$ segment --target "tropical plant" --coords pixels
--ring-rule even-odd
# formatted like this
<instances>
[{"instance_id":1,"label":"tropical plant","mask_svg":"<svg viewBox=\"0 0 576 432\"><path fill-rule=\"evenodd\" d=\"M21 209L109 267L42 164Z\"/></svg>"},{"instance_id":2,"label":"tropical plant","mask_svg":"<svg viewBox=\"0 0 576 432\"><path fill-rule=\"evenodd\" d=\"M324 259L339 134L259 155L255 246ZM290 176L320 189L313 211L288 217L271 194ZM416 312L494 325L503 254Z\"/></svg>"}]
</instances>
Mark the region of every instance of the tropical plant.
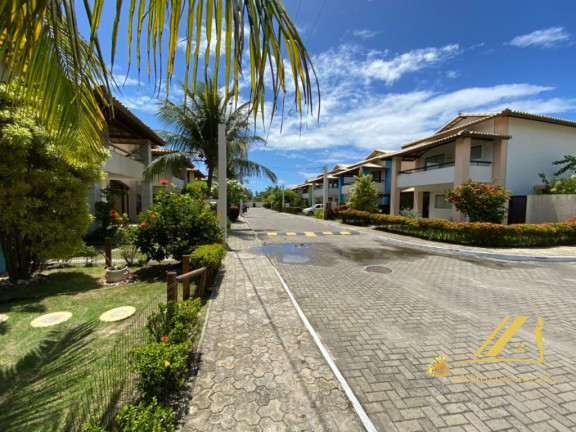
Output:
<instances>
[{"instance_id":1,"label":"tropical plant","mask_svg":"<svg viewBox=\"0 0 576 432\"><path fill-rule=\"evenodd\" d=\"M167 84L156 87L168 91L173 74L176 55L181 45L178 41L184 35L185 87L191 82L193 94L198 75L208 77L210 70L215 81L223 71L226 95L232 87L234 98L238 101L238 88L245 58L249 59L250 95L253 113L264 110L266 90L272 91L272 114L287 91L289 80L294 84L294 104L301 113L304 106L312 109L315 83L318 99L320 94L311 59L297 30L280 0L199 0L133 0L127 8L122 0L114 1L115 11L111 34L105 33L111 44L110 58L105 60L99 44L98 33L104 10L107 15L113 6L104 0L85 1L83 10L78 11L76 0L39 0L35 1L5 0L0 3L0 65L5 81L18 80L28 101L33 101L40 94L44 102L36 107L44 124L56 126L72 146L65 152L78 158L88 155L98 158L98 143L102 142L105 122L98 105L110 99L104 95L110 93L109 74L106 64L114 65L120 27L126 29L127 61L129 70L134 54L140 72L142 51L147 51L145 70ZM82 20L90 25L86 43L80 35L79 24ZM203 34L206 39L206 48L201 50Z\"/></svg>"},{"instance_id":2,"label":"tropical plant","mask_svg":"<svg viewBox=\"0 0 576 432\"><path fill-rule=\"evenodd\" d=\"M152 260L161 261L169 256L179 261L183 256L190 253L196 246L214 243L222 241L222 231L218 223L218 216L212 212L210 206L200 201L193 200L190 195L168 192L165 185L156 197L155 202L148 210L140 215L138 219L139 227L136 237L135 243L143 254L146 255L147 261Z\"/></svg>"},{"instance_id":3,"label":"tropical plant","mask_svg":"<svg viewBox=\"0 0 576 432\"><path fill-rule=\"evenodd\" d=\"M371 213L375 213L378 212L378 208L376 204L376 200L378 197L378 193L371 174L364 175L361 168L358 175L354 176L355 182L351 192L347 206L351 209L361 211L367 211Z\"/></svg>"},{"instance_id":4,"label":"tropical plant","mask_svg":"<svg viewBox=\"0 0 576 432\"><path fill-rule=\"evenodd\" d=\"M247 152L254 143L264 142L263 138L249 133L252 129L249 104L244 104L230 111L228 105L233 94L224 95L212 81L206 83L198 83L195 92L181 84L185 97L184 101L178 104L168 101L159 105L157 116L167 130L158 132L162 137L176 152L163 155L153 161L145 170L145 178L149 179L170 171L177 172L189 165L192 160L204 162L207 169L207 188L211 191L214 175L218 165L218 124L225 124L227 148L227 177L238 179L255 176L259 177L263 175L276 182L276 175L266 167L247 159Z\"/></svg>"},{"instance_id":5,"label":"tropical plant","mask_svg":"<svg viewBox=\"0 0 576 432\"><path fill-rule=\"evenodd\" d=\"M563 159L553 162L552 165L561 165L560 169L554 173L551 179L547 178L545 173L538 173L544 185L543 193L548 194L571 194L576 193L576 156L565 155ZM567 172L572 172L573 173L569 178L560 178L558 177Z\"/></svg>"},{"instance_id":6,"label":"tropical plant","mask_svg":"<svg viewBox=\"0 0 576 432\"><path fill-rule=\"evenodd\" d=\"M511 193L501 186L493 183L480 183L469 180L452 190L446 191L446 200L454 204L457 210L468 216L471 222L488 222L497 224L502 222L506 210L504 206L508 201Z\"/></svg>"},{"instance_id":7,"label":"tropical plant","mask_svg":"<svg viewBox=\"0 0 576 432\"><path fill-rule=\"evenodd\" d=\"M7 84L0 84L0 200L2 207L0 214L0 237L9 277L12 282L29 279L43 261L49 258L68 258L84 248L82 237L92 220L88 211L87 196L90 186L101 179L102 173L98 168L105 156L102 152L98 162L73 164L62 157L55 144L56 136L39 125L39 121L32 111L19 97L18 90ZM43 105L40 100L34 105Z\"/></svg>"}]
</instances>

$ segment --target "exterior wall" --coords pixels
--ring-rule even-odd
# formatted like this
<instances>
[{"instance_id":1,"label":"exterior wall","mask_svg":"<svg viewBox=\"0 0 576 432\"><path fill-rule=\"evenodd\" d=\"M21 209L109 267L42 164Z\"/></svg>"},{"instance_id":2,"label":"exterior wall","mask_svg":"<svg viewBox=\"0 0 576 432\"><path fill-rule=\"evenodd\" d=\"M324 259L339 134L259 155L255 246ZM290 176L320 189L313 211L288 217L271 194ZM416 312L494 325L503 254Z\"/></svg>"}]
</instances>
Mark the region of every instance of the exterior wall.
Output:
<instances>
[{"instance_id":1,"label":"exterior wall","mask_svg":"<svg viewBox=\"0 0 576 432\"><path fill-rule=\"evenodd\" d=\"M549 176L558 169L551 164L553 162L576 152L576 128L572 127L510 117L509 122L509 133L512 137L508 142L506 170L506 188L512 191L514 195L530 195L534 193L534 186L542 183L537 173L542 172Z\"/></svg>"},{"instance_id":2,"label":"exterior wall","mask_svg":"<svg viewBox=\"0 0 576 432\"><path fill-rule=\"evenodd\" d=\"M526 218L526 223L536 223L559 222L568 220L576 217L576 195L560 194L556 195L527 195Z\"/></svg>"},{"instance_id":3,"label":"exterior wall","mask_svg":"<svg viewBox=\"0 0 576 432\"><path fill-rule=\"evenodd\" d=\"M446 185L442 187L426 188L419 188L420 193L424 191L430 192L429 218L438 218L452 220L453 218L453 205L450 205L450 208L436 208L435 203L437 195L445 195L445 191L451 187L451 185Z\"/></svg>"}]
</instances>

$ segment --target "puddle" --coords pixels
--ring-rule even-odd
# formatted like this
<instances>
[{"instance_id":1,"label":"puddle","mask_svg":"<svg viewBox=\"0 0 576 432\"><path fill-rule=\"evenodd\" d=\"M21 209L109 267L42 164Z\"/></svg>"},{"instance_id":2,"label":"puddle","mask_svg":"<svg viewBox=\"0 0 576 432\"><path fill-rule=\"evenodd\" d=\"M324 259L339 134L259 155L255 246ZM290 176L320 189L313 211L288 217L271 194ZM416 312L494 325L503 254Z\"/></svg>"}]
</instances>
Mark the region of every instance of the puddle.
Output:
<instances>
[{"instance_id":1,"label":"puddle","mask_svg":"<svg viewBox=\"0 0 576 432\"><path fill-rule=\"evenodd\" d=\"M412 249L404 248L380 247L376 248L357 248L335 249L334 252L353 261L366 265L377 262L381 262L385 260L404 259L415 259L422 258L429 254L425 252Z\"/></svg>"},{"instance_id":2,"label":"puddle","mask_svg":"<svg viewBox=\"0 0 576 432\"><path fill-rule=\"evenodd\" d=\"M282 263L297 264L302 264L310 261L309 250L309 245L304 243L297 243L293 244L282 244L266 245L261 248L261 250L266 256L279 259Z\"/></svg>"}]
</instances>

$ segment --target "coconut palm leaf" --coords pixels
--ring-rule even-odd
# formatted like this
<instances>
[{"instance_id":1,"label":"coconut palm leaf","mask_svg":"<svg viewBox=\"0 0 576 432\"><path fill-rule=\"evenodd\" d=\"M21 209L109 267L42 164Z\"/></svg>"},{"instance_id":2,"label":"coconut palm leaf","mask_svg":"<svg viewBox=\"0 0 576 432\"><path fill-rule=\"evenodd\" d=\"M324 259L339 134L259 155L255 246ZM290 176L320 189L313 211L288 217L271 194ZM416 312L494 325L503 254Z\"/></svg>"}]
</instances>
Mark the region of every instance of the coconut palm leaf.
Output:
<instances>
[{"instance_id":1,"label":"coconut palm leaf","mask_svg":"<svg viewBox=\"0 0 576 432\"><path fill-rule=\"evenodd\" d=\"M302 114L304 108L314 109L314 96L318 95L316 107L319 113L320 91L311 59L295 26L280 0L119 0L115 0L115 18L112 26L110 64L114 66L118 42L121 16L125 13L128 70L135 59L137 70L155 78L154 83L164 81L163 87L168 91L173 74L180 32L184 31L185 88L191 83L193 94L199 77L216 81L223 73L226 95L231 94L237 102L240 76L245 68L250 76L250 110L255 116L258 109L263 115L267 88L271 92L272 115L291 86L294 90L294 104ZM109 73L98 40L98 31L104 9L109 12L111 0L83 0L80 14L76 9L77 0L2 0L0 4L0 69L3 80L14 80L23 85L23 92L31 102L40 96L43 102L37 108L46 125L60 130L63 140L78 140L77 149L69 148L78 157L97 150L105 129L104 120L99 111L98 100L107 100L104 93L95 98L93 91L102 85L110 95ZM79 14L90 23L90 31L85 42L80 35L78 27ZM206 38L206 50L201 50L203 33ZM249 63L244 69L243 61L247 50Z\"/></svg>"}]
</instances>

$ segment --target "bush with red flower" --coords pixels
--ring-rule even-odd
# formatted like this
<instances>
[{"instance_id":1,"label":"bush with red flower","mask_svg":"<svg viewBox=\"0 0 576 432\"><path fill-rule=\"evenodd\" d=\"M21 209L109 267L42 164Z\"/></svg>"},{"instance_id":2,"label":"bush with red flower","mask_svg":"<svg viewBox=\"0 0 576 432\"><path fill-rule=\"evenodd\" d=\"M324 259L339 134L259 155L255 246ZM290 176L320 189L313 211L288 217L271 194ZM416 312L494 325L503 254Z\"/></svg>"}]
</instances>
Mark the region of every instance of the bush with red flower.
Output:
<instances>
[{"instance_id":1,"label":"bush with red flower","mask_svg":"<svg viewBox=\"0 0 576 432\"><path fill-rule=\"evenodd\" d=\"M511 193L503 187L492 183L481 183L468 180L453 190L446 191L446 200L454 204L456 209L469 217L470 222L478 222L501 223L506 211L505 204L509 200Z\"/></svg>"},{"instance_id":2,"label":"bush with red flower","mask_svg":"<svg viewBox=\"0 0 576 432\"><path fill-rule=\"evenodd\" d=\"M165 185L155 199L155 203L145 212L139 215L138 220L139 227L135 242L142 253L147 256L147 261L154 260L159 261L171 257L177 260L181 259L182 255L190 254L196 246L223 242L222 231L218 223L218 216L211 211L210 206L198 200L194 200L189 194L178 194L174 192L168 192Z\"/></svg>"}]
</instances>

